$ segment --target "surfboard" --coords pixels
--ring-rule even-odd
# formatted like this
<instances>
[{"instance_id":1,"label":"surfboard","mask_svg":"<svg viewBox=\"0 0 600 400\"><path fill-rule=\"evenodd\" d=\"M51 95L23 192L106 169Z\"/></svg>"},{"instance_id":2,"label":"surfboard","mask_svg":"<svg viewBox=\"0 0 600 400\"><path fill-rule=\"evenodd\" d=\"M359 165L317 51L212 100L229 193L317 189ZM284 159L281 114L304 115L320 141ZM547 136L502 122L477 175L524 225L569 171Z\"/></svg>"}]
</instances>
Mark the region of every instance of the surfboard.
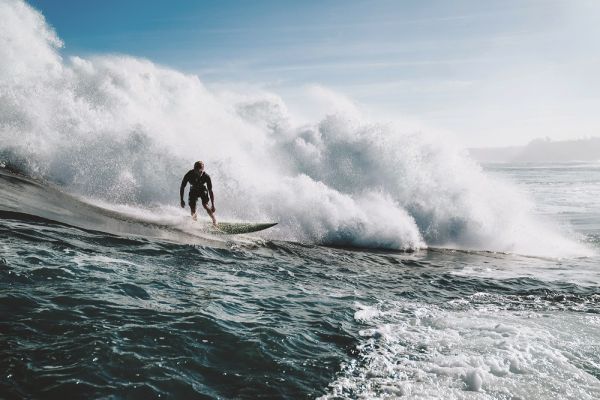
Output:
<instances>
[{"instance_id":1,"label":"surfboard","mask_svg":"<svg viewBox=\"0 0 600 400\"><path fill-rule=\"evenodd\" d=\"M278 224L276 223L246 223L224 222L219 222L213 229L217 232L225 234L241 234L255 232L264 230L272 227Z\"/></svg>"}]
</instances>

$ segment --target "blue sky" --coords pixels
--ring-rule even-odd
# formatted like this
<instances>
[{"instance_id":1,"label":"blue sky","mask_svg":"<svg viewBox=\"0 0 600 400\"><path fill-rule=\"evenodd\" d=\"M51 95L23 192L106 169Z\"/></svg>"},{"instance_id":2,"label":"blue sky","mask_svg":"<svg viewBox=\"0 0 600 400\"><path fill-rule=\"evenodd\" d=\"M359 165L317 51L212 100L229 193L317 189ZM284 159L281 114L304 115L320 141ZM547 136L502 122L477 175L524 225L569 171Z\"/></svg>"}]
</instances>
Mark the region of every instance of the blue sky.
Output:
<instances>
[{"instance_id":1,"label":"blue sky","mask_svg":"<svg viewBox=\"0 0 600 400\"><path fill-rule=\"evenodd\" d=\"M241 83L262 86L291 99L307 85L321 85L347 96L366 108L391 117L416 119L428 126L449 131L468 144L475 146L521 144L537 137L565 139L600 135L599 97L600 81L597 72L600 68L600 2L591 0L445 1L116 1L36 0L28 2L42 12L65 43L64 53L83 56L100 53L122 53L142 57L198 76L208 84Z\"/></svg>"}]
</instances>

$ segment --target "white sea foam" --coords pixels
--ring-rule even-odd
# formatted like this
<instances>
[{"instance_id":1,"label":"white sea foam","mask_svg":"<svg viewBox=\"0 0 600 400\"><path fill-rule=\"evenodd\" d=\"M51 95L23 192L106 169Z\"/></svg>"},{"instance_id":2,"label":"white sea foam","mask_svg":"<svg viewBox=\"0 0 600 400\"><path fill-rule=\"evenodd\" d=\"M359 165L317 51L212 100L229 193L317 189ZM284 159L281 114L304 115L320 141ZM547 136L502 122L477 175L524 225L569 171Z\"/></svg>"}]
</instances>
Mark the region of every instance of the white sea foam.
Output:
<instances>
[{"instance_id":1,"label":"white sea foam","mask_svg":"<svg viewBox=\"0 0 600 400\"><path fill-rule=\"evenodd\" d=\"M503 306L486 303L473 304L468 300L456 304L456 309L409 302L394 302L373 307L358 304L355 319L366 327L360 332L362 339L359 358L344 365L338 378L330 385L329 393L322 398L387 398L407 394L412 398L477 399L497 398L544 399L592 399L600 397L600 382L589 371L598 370L598 355L594 344L599 340L597 328L585 313L510 311ZM573 330L582 333L574 339Z\"/></svg>"},{"instance_id":2,"label":"white sea foam","mask_svg":"<svg viewBox=\"0 0 600 400\"><path fill-rule=\"evenodd\" d=\"M584 254L586 249L545 226L533 216L531 204L510 186L488 176L448 138L430 134L408 132L397 123L379 123L364 117L353 103L325 89L312 92L338 112L301 126L277 94L246 90L210 90L197 78L129 56L61 57L61 41L39 13L21 1L1 0L0 7L0 161L62 185L69 191L113 202L142 205L177 204L179 180L196 159L203 159L214 181L219 217L251 220L279 221L278 238L334 244L401 249L442 246L550 255Z\"/></svg>"}]
</instances>

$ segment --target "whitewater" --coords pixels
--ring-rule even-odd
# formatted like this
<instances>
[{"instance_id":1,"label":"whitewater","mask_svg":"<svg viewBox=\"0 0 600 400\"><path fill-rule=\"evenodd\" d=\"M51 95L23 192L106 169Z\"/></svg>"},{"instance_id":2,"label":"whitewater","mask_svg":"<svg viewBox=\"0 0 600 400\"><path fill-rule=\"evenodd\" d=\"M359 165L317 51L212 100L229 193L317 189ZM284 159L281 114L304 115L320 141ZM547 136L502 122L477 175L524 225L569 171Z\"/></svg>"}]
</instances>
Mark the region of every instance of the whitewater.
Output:
<instances>
[{"instance_id":1,"label":"whitewater","mask_svg":"<svg viewBox=\"0 0 600 400\"><path fill-rule=\"evenodd\" d=\"M550 398L595 399L600 395L600 270L600 163L579 163L548 165L478 165L449 133L418 129L400 119L375 120L352 101L324 87L314 87L307 100L324 104L324 114L314 120L299 117L277 93L235 84L212 86L196 76L127 55L66 56L63 44L44 16L23 1L0 0L0 331L0 397L221 398L449 398L464 399ZM193 222L179 206L179 183L196 160L203 160L213 180L218 218L224 221L275 221L279 225L260 234L245 236L214 235Z\"/></svg>"}]
</instances>

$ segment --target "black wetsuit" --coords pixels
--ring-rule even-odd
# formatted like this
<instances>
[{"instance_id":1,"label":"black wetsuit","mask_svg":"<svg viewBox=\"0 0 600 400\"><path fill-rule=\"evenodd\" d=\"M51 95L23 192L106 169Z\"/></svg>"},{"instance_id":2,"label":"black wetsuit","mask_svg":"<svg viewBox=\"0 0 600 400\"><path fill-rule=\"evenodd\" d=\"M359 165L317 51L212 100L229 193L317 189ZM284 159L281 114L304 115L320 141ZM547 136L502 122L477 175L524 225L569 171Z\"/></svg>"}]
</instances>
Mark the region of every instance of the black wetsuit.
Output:
<instances>
[{"instance_id":1,"label":"black wetsuit","mask_svg":"<svg viewBox=\"0 0 600 400\"><path fill-rule=\"evenodd\" d=\"M190 206L195 209L198 197L202 199L202 204L207 204L209 201L209 193L212 189L212 184L210 176L205 172L202 173L192 168L184 177L181 184L181 190L182 194L187 183L190 183L191 186L189 191L188 202Z\"/></svg>"}]
</instances>

